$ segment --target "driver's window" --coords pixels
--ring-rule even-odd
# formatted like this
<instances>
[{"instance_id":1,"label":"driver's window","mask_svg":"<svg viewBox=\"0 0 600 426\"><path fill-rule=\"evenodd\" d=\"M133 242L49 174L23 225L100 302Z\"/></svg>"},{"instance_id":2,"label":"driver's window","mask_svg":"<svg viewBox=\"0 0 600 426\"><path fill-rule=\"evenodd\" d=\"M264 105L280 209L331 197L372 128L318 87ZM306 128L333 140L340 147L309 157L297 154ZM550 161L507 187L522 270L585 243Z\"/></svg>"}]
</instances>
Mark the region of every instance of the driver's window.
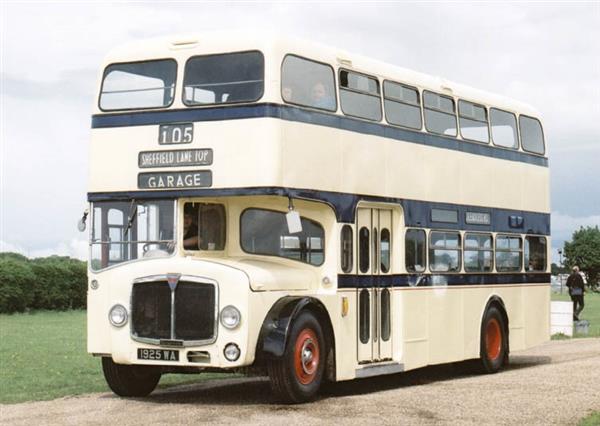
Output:
<instances>
[{"instance_id":1,"label":"driver's window","mask_svg":"<svg viewBox=\"0 0 600 426\"><path fill-rule=\"evenodd\" d=\"M226 225L224 206L219 204L197 203L184 203L183 240L183 247L187 250L223 250L225 245Z\"/></svg>"}]
</instances>

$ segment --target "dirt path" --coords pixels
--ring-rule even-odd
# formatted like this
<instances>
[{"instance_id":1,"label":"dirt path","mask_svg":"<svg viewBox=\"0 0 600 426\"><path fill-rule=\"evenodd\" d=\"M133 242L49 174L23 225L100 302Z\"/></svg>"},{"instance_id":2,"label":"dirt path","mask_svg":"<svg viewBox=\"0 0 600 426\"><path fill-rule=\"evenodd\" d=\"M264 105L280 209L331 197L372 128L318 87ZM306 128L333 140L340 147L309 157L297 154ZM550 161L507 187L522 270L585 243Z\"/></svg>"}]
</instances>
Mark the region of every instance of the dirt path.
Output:
<instances>
[{"instance_id":1,"label":"dirt path","mask_svg":"<svg viewBox=\"0 0 600 426\"><path fill-rule=\"evenodd\" d=\"M287 407L274 404L267 380L259 378L229 379L182 386L157 391L146 399L125 400L108 393L93 394L50 401L0 406L0 423L22 425L53 424L96 424L105 426L214 423L243 424L440 424L566 424L573 424L593 410L600 410L600 339L582 339L566 341L554 341L531 350L513 354L509 368L496 375L473 375L467 372L465 364L431 367L404 374L335 384L315 403Z\"/></svg>"}]
</instances>

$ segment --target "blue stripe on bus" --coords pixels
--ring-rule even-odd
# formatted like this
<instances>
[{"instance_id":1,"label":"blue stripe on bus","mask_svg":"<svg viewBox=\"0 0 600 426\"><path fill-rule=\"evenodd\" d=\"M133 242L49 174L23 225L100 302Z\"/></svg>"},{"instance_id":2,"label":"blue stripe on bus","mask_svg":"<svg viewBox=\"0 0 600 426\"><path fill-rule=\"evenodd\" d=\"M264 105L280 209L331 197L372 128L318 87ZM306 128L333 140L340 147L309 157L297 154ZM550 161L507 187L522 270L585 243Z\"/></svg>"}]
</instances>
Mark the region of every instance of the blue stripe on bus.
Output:
<instances>
[{"instance_id":1,"label":"blue stripe on bus","mask_svg":"<svg viewBox=\"0 0 600 426\"><path fill-rule=\"evenodd\" d=\"M182 109L163 111L148 111L114 114L101 114L92 116L92 129L187 122L228 120L269 117L298 122L314 124L363 134L372 135L412 143L463 152L475 155L483 156L547 167L549 161L543 157L522 152L499 148L484 144L463 141L453 138L400 128L378 123L372 123L349 117L329 113L307 110L292 106L266 103L248 105L192 109Z\"/></svg>"},{"instance_id":2,"label":"blue stripe on bus","mask_svg":"<svg viewBox=\"0 0 600 426\"><path fill-rule=\"evenodd\" d=\"M357 288L384 287L405 287L422 288L442 286L475 285L498 285L521 284L550 284L550 274L546 273L490 273L486 274L476 273L462 273L458 274L400 274L382 275L374 276L370 275L338 274L338 288Z\"/></svg>"},{"instance_id":3,"label":"blue stripe on bus","mask_svg":"<svg viewBox=\"0 0 600 426\"><path fill-rule=\"evenodd\" d=\"M402 205L406 226L439 229L450 229L489 232L506 232L545 235L550 235L550 214L546 213L445 203L384 197L369 196L354 194L313 190L276 187L254 187L252 188L209 188L170 190L136 191L97 193L88 193L88 200L92 202L139 199L173 199L183 197L216 197L248 195L271 195L319 201L329 204L334 210L338 222L349 223L354 223L357 204L361 201L381 202ZM458 211L458 223L439 223L431 220L431 208L454 210ZM490 225L481 225L465 223L466 211L490 213ZM518 227L511 225L511 218L522 218Z\"/></svg>"}]
</instances>

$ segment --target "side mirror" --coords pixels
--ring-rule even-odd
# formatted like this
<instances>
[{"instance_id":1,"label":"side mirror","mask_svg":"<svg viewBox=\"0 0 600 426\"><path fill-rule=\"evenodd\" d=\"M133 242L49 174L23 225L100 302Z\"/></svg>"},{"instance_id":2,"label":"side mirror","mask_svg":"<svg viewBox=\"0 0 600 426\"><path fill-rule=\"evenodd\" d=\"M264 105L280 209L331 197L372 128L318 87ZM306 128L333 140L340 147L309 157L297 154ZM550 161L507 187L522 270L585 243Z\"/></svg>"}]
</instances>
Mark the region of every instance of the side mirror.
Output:
<instances>
[{"instance_id":1,"label":"side mirror","mask_svg":"<svg viewBox=\"0 0 600 426\"><path fill-rule=\"evenodd\" d=\"M77 228L80 232L84 232L86 229L86 222L88 214L88 211L84 211L83 215L79 220L77 224Z\"/></svg>"}]
</instances>

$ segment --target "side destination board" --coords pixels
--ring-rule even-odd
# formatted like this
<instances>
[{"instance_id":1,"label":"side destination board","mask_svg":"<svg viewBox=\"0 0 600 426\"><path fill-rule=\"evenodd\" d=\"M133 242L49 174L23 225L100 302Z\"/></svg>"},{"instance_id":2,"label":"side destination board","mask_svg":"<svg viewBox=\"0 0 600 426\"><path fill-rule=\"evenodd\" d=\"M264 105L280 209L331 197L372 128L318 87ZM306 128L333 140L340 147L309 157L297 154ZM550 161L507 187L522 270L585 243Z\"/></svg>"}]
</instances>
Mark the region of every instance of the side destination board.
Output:
<instances>
[{"instance_id":1,"label":"side destination board","mask_svg":"<svg viewBox=\"0 0 600 426\"><path fill-rule=\"evenodd\" d=\"M208 148L206 149L190 149L174 150L152 151L144 151L139 153L138 158L138 166L141 168L166 167L189 166L211 165L213 161L213 150Z\"/></svg>"},{"instance_id":2,"label":"side destination board","mask_svg":"<svg viewBox=\"0 0 600 426\"><path fill-rule=\"evenodd\" d=\"M199 170L195 171L171 172L161 172L139 173L138 176L138 188L143 189L162 189L185 188L193 188L208 187L212 186L212 172L209 170Z\"/></svg>"}]
</instances>

